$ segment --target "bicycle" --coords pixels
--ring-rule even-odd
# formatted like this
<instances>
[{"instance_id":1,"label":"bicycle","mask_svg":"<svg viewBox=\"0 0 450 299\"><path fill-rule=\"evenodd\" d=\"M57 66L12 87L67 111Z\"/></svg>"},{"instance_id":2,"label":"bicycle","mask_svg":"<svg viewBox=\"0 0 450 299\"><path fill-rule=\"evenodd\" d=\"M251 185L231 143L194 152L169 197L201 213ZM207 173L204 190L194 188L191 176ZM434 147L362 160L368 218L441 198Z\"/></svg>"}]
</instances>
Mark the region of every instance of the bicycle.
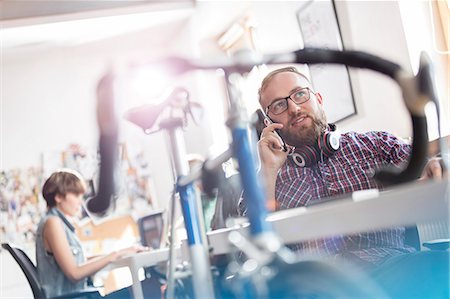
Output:
<instances>
[{"instance_id":1,"label":"bicycle","mask_svg":"<svg viewBox=\"0 0 450 299\"><path fill-rule=\"evenodd\" d=\"M317 277L327 272L331 295L347 297L366 297L370 294L364 289L354 287L352 280L339 276L340 272L321 264L298 262L293 256L281 243L266 220L267 213L264 194L257 176L254 156L250 139L247 132L249 123L240 104L239 90L235 86L234 77L238 74L249 72L254 65L291 62L300 63L338 63L352 67L365 68L385 74L394 80L402 90L406 106L411 116L413 127L413 140L411 157L407 166L399 173L383 170L376 173L376 178L383 183L395 185L411 181L419 176L424 166L428 140L426 118L424 112L425 105L430 101L438 104L434 93L429 64L424 57L418 76L412 76L403 71L399 65L366 53L354 51L341 51L307 48L283 55L259 57L247 52L240 53L235 59L216 62L195 61L178 58L170 58L159 63L171 68L174 74L179 74L193 70L222 68L225 75L230 103L230 111L227 124L232 132L232 148L212 160L205 161L204 170L212 171L232 156L237 158L248 207L248 217L251 237L250 241L238 234L230 235L230 242L250 258L236 268L236 264L230 263L229 272L234 278L237 289L250 291L239 294L245 297L270 297L277 294L285 297L307 295L319 291L315 288L297 289L292 293L286 291L286 286L295 282L284 281L280 282L274 279L281 269L295 277ZM203 233L199 223L197 210L191 184L203 174L199 171L189 174L181 153L175 151L174 159L178 177L176 187L181 199L190 248L192 268L192 277L194 288L194 297L203 298L213 298L214 294L208 256L201 238ZM168 278L169 298L173 297L174 275L174 260L171 254ZM112 191L108 185L102 189L101 177L98 202L111 202L111 192L100 193L103 190ZM174 135L171 139L174 148L180 149L179 139ZM103 147L105 160L113 154ZM102 160L101 167L108 167ZM368 288L372 291L377 288Z\"/></svg>"}]
</instances>

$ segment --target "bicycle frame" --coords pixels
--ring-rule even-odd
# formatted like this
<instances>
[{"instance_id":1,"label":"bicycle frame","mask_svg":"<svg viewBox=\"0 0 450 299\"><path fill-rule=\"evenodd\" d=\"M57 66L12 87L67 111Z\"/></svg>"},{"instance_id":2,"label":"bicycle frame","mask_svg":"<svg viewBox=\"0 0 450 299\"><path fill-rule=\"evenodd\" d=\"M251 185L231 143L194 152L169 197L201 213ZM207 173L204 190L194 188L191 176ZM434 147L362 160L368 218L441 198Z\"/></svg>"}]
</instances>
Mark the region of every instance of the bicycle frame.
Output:
<instances>
[{"instance_id":1,"label":"bicycle frame","mask_svg":"<svg viewBox=\"0 0 450 299\"><path fill-rule=\"evenodd\" d=\"M398 65L369 54L360 52L343 52L320 49L303 49L292 54L279 57L267 57L259 60L259 63L280 63L288 61L300 63L336 63L355 67L371 69L389 76L397 82L403 91L406 105L411 115L414 132L412 157L408 165L402 173L394 173L387 171L379 171L377 179L386 184L398 184L413 180L422 169L425 163L426 147L428 140L426 121L424 113L424 107L427 102L432 101L437 102L434 93L426 63L416 77L408 75ZM182 69L177 72L183 72L195 69L210 69L223 67L230 101L230 114L227 123L232 133L232 148L233 156L238 160L239 168L248 208L248 215L252 240L257 246L251 249L268 253L271 257L264 254L260 255L260 262L266 264L274 259L273 253L279 253L283 247L265 219L267 215L267 210L265 206L265 197L257 177L254 155L251 149L251 143L248 133L248 121L243 117L244 113L239 103L240 95L230 78L233 73L242 73L247 72L253 67L254 63L243 62L237 62L219 65L207 64L199 62L182 61ZM245 247L242 243L242 238L238 237L234 240L230 235L230 241L239 249L245 251ZM198 173L180 180L179 184L184 185L199 177ZM284 254L281 258L287 261L292 261L290 254ZM219 165L218 161L209 163L212 169L212 164ZM422 88L416 89L411 85L418 85ZM418 94L422 94L422 100L418 100ZM251 243L245 242L246 247ZM219 162L224 161L222 156ZM263 297L266 291L262 290Z\"/></svg>"},{"instance_id":2,"label":"bicycle frame","mask_svg":"<svg viewBox=\"0 0 450 299\"><path fill-rule=\"evenodd\" d=\"M204 167L214 168L229 158L231 154L238 160L242 181L245 190L252 241L263 254L262 263L268 263L274 259L275 253L279 253L282 246L266 221L267 211L265 205L265 196L257 177L255 160L248 132L248 121L245 117L239 102L240 97L238 90L232 81L231 74L249 72L254 65L265 63L284 63L288 62L307 63L336 63L350 66L375 70L391 77L398 83L402 90L407 108L411 114L414 131L413 151L411 160L406 169L400 174L382 173L379 178L386 182L400 183L412 180L420 172L424 165L428 140L424 107L429 101L435 101L432 85L429 81L429 75L426 71L420 72L416 77L408 75L396 64L365 53L353 51L347 52L319 49L303 49L287 55L272 56L255 59L251 56L244 56L246 61L226 61L219 64L189 61L178 58L162 62L166 65L172 65L175 73L179 74L193 70L222 68L225 73L230 102L230 111L227 123L232 133L232 150L226 152L213 161L207 161ZM207 250L202 236L204 232L200 225L198 209L192 183L201 176L200 172L190 174L179 124L173 119L164 125L169 135L177 178L176 190L179 194L186 228L193 274L194 293L197 298L214 298L214 293ZM169 277L169 299L173 294L173 254L171 254ZM237 247L242 249L241 239L237 238L229 240Z\"/></svg>"},{"instance_id":3,"label":"bicycle frame","mask_svg":"<svg viewBox=\"0 0 450 299\"><path fill-rule=\"evenodd\" d=\"M214 298L214 294L206 243L206 233L204 229L201 207L200 197L195 195L194 181L181 185L177 182L190 172L182 130L185 127L188 113L192 113L191 108L197 104L189 101L189 92L183 88L179 87L172 90L172 91L161 104L156 105L150 104L130 109L125 115L126 119L143 129L145 133L150 134L161 130L167 133L171 155L171 159L175 183L169 210L169 220L171 220L170 231L169 267L167 275L168 282L167 297L172 299L174 295L175 267L175 244L174 240L175 232L175 216L174 218L176 200L178 195L181 205L181 209L186 229L192 271L196 274L193 278L194 293L195 297L202 298ZM166 109L170 109L170 115L166 118L160 119L162 114ZM185 115L179 116L180 111ZM157 129L153 128L158 125Z\"/></svg>"},{"instance_id":4,"label":"bicycle frame","mask_svg":"<svg viewBox=\"0 0 450 299\"><path fill-rule=\"evenodd\" d=\"M206 242L205 238L203 237L205 233L201 223L199 212L199 205L196 194L194 189L193 182L186 185L179 185L177 180L176 189L180 198L181 207L184 219L190 254L192 270L195 275L193 275L194 294L198 298L214 298L212 279L207 251L205 250ZM189 167L186 155L186 151L182 134L182 121L176 118L165 121L160 127L167 131L169 137L175 170L178 180L189 173ZM173 246L175 242L171 242L170 255L172 259L170 263L171 270L174 265L173 254L174 250ZM169 299L173 294L173 288L174 284L169 285ZM169 279L173 284L174 274L169 271ZM171 239L174 236L172 230Z\"/></svg>"}]
</instances>

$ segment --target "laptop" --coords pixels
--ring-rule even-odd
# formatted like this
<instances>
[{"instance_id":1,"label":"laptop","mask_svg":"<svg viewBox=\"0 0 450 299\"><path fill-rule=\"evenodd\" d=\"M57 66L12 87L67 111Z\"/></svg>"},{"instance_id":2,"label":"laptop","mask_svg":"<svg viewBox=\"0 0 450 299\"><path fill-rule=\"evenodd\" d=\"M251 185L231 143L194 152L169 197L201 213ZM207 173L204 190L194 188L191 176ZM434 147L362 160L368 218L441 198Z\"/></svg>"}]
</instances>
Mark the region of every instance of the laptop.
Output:
<instances>
[{"instance_id":1,"label":"laptop","mask_svg":"<svg viewBox=\"0 0 450 299\"><path fill-rule=\"evenodd\" d=\"M164 221L163 220L163 211L157 211L138 219L138 224L139 232L141 240L141 244L144 246L150 247L154 249L158 249L161 247L161 243L163 232Z\"/></svg>"}]
</instances>

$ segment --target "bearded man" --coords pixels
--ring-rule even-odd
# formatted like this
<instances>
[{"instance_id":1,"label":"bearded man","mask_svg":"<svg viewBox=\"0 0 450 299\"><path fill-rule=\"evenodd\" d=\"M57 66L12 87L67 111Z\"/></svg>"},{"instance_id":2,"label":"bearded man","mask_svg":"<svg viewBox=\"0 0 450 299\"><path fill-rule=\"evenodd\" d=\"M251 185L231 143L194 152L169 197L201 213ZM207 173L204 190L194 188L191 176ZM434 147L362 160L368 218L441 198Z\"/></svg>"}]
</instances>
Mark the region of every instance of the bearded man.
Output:
<instances>
[{"instance_id":1,"label":"bearded man","mask_svg":"<svg viewBox=\"0 0 450 299\"><path fill-rule=\"evenodd\" d=\"M349 132L342 134L337 134L335 125L328 124L323 107L323 99L319 92L314 91L311 83L306 76L293 67L276 69L265 77L259 90L259 102L266 115L266 126L263 130L258 143L258 148L261 161L261 170L266 186L268 201L276 202L276 209L285 209L303 206L328 198L365 189L383 189L373 178L374 170L389 165L400 167L407 161L412 147L387 132L369 132L365 133ZM312 240L295 245L295 249L309 255L314 254L343 259L366 268L380 264L387 259L401 254L413 252L413 248L404 244L405 227L393 227L388 229L352 235L341 235L323 239ZM426 167L424 174L442 177L442 169L435 169L437 161L432 161ZM290 150L284 150L285 143Z\"/></svg>"}]
</instances>

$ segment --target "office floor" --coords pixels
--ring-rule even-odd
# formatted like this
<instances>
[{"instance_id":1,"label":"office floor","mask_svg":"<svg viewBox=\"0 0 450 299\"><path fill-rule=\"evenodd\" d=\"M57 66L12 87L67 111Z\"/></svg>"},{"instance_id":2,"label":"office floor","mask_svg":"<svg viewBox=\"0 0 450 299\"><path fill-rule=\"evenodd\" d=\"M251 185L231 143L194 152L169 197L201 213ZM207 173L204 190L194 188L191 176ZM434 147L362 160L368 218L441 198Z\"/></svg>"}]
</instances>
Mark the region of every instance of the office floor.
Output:
<instances>
[{"instance_id":1,"label":"office floor","mask_svg":"<svg viewBox=\"0 0 450 299\"><path fill-rule=\"evenodd\" d=\"M33 298L32 292L30 287L23 273L16 262L8 252L2 249L0 251L0 299L25 299ZM34 252L27 250L27 254L34 259Z\"/></svg>"}]
</instances>

